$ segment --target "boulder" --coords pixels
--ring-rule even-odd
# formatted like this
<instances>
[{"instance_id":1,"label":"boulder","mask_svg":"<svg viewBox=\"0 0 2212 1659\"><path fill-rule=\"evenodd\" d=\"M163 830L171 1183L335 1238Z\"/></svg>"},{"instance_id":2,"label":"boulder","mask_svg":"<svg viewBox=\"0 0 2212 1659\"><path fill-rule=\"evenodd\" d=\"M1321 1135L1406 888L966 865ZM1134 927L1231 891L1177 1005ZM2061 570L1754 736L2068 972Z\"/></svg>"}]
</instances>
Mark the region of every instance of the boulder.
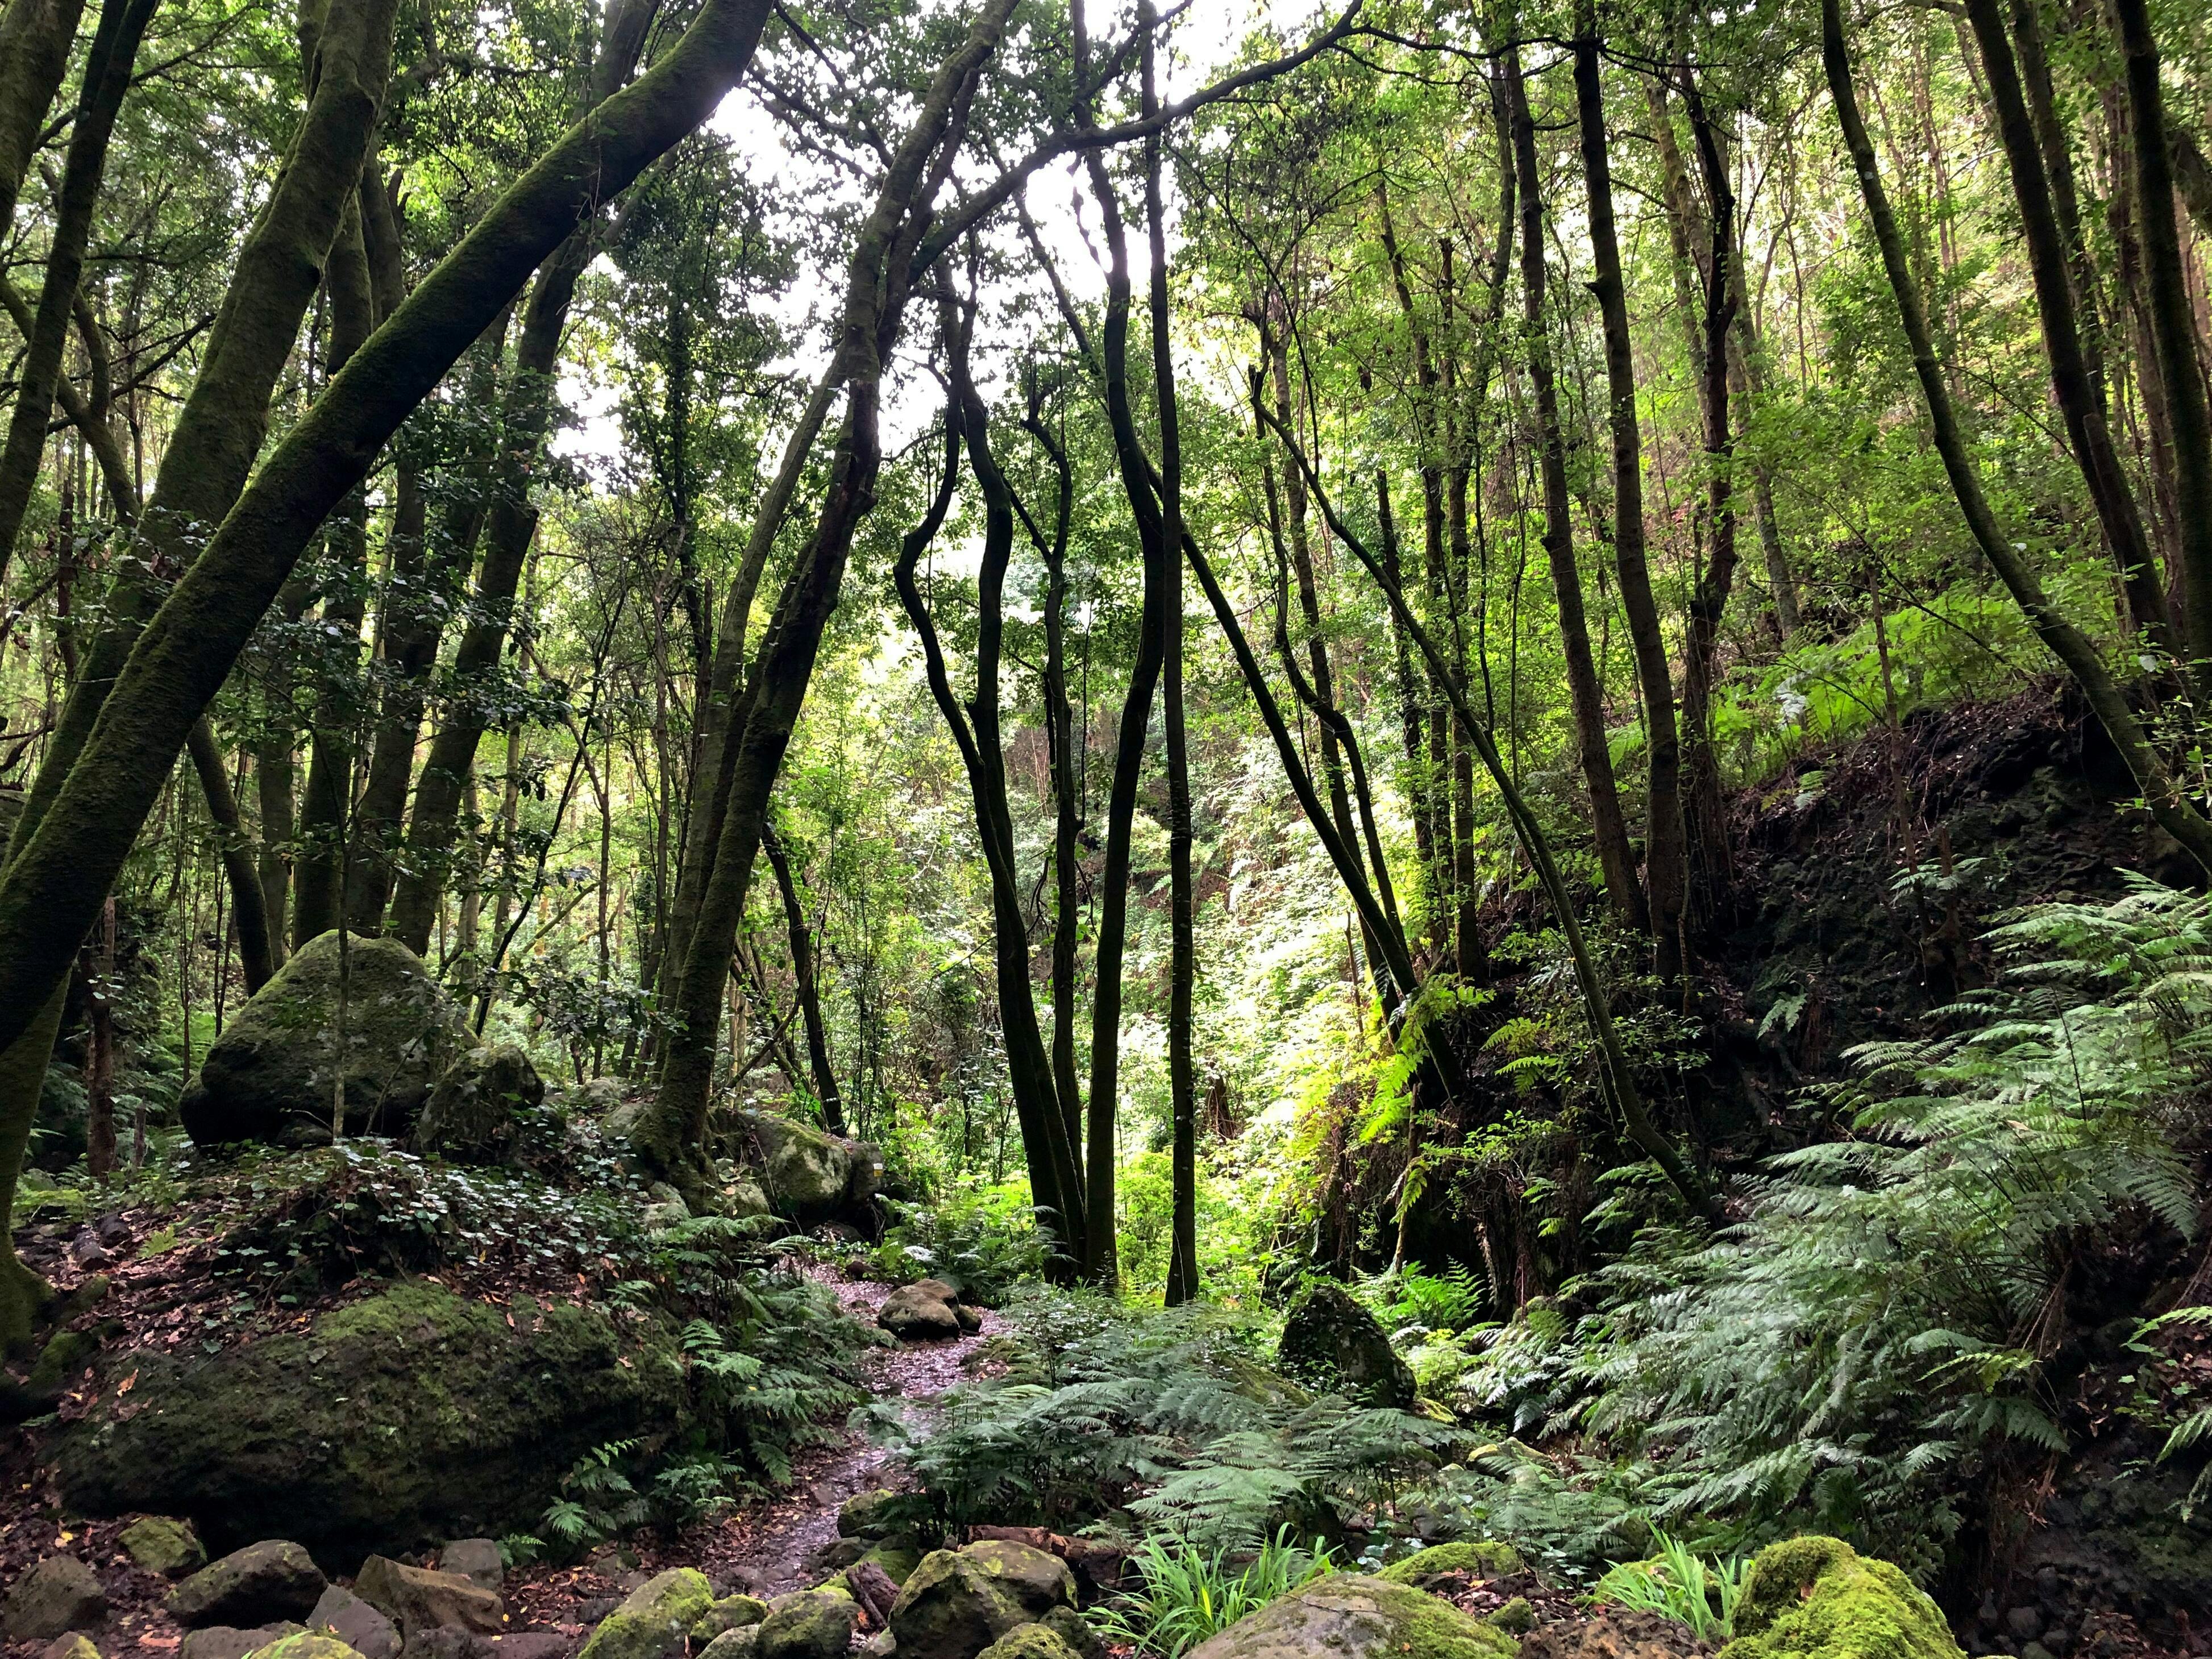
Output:
<instances>
[{"instance_id":1,"label":"boulder","mask_svg":"<svg viewBox=\"0 0 2212 1659\"><path fill-rule=\"evenodd\" d=\"M366 1659L397 1659L402 1650L402 1635L391 1619L379 1608L345 1589L332 1584L324 1593L307 1620L310 1629L331 1632Z\"/></svg>"},{"instance_id":2,"label":"boulder","mask_svg":"<svg viewBox=\"0 0 2212 1659\"><path fill-rule=\"evenodd\" d=\"M119 1543L136 1565L143 1571L173 1578L180 1577L207 1564L206 1551L188 1521L173 1517L149 1516L124 1528L118 1535Z\"/></svg>"},{"instance_id":3,"label":"boulder","mask_svg":"<svg viewBox=\"0 0 2212 1659\"><path fill-rule=\"evenodd\" d=\"M99 1649L93 1642L80 1632L72 1632L56 1638L40 1654L40 1659L103 1659Z\"/></svg>"},{"instance_id":4,"label":"boulder","mask_svg":"<svg viewBox=\"0 0 2212 1659\"><path fill-rule=\"evenodd\" d=\"M1516 1640L1435 1595L1376 1577L1332 1575L1311 1582L1192 1649L1189 1659L1304 1659L1324 1652L1333 1659L1515 1659Z\"/></svg>"},{"instance_id":5,"label":"boulder","mask_svg":"<svg viewBox=\"0 0 2212 1659\"><path fill-rule=\"evenodd\" d=\"M1104 1659L1108 1650L1106 1643L1079 1613L1071 1607L1056 1607L1047 1613L1039 1622L1044 1627L1052 1631L1081 1659Z\"/></svg>"},{"instance_id":6,"label":"boulder","mask_svg":"<svg viewBox=\"0 0 2212 1659\"><path fill-rule=\"evenodd\" d=\"M496 1591L504 1583L505 1561L496 1540L480 1537L456 1540L447 1544L439 1554L439 1570L467 1578L482 1588Z\"/></svg>"},{"instance_id":7,"label":"boulder","mask_svg":"<svg viewBox=\"0 0 2212 1659\"><path fill-rule=\"evenodd\" d=\"M1416 1401L1416 1384L1409 1365L1395 1350L1377 1319L1340 1285L1326 1280L1315 1284L1294 1303L1287 1314L1278 1350L1278 1366L1285 1376L1316 1390L1338 1393L1363 1405L1407 1409Z\"/></svg>"},{"instance_id":8,"label":"boulder","mask_svg":"<svg viewBox=\"0 0 2212 1659\"><path fill-rule=\"evenodd\" d=\"M744 1626L726 1631L714 1637L700 1653L699 1659L756 1659L758 1647L758 1626Z\"/></svg>"},{"instance_id":9,"label":"boulder","mask_svg":"<svg viewBox=\"0 0 2212 1659\"><path fill-rule=\"evenodd\" d=\"M283 1530L334 1559L356 1559L374 1550L415 1549L440 1538L501 1532L532 1522L557 1494L561 1474L606 1440L667 1436L683 1426L685 1392L674 1330L653 1319L619 1328L602 1312L519 1297L505 1311L417 1281L323 1314L309 1329L280 1334L206 1358L192 1351L128 1350L112 1361L112 1373L137 1377L128 1396L104 1389L84 1419L62 1436L53 1454L66 1503L78 1513L185 1512L218 1548Z\"/></svg>"},{"instance_id":10,"label":"boulder","mask_svg":"<svg viewBox=\"0 0 2212 1659\"><path fill-rule=\"evenodd\" d=\"M849 1572L861 1566L872 1565L881 1571L895 1585L902 1587L918 1566L922 1557L922 1552L904 1538L872 1544L848 1571Z\"/></svg>"},{"instance_id":11,"label":"boulder","mask_svg":"<svg viewBox=\"0 0 2212 1659\"><path fill-rule=\"evenodd\" d=\"M1079 1659L1077 1651L1058 1631L1041 1622L1018 1626L983 1650L981 1659Z\"/></svg>"},{"instance_id":12,"label":"boulder","mask_svg":"<svg viewBox=\"0 0 2212 1659\"><path fill-rule=\"evenodd\" d=\"M707 1577L694 1569L682 1568L662 1572L633 1592L602 1621L581 1650L579 1659L680 1659L686 1651L690 1633L712 1610L715 1600Z\"/></svg>"},{"instance_id":13,"label":"boulder","mask_svg":"<svg viewBox=\"0 0 2212 1659\"><path fill-rule=\"evenodd\" d=\"M817 1589L778 1597L769 1602L767 1614L757 1629L757 1659L842 1659L848 1649L859 1606L851 1598Z\"/></svg>"},{"instance_id":14,"label":"boulder","mask_svg":"<svg viewBox=\"0 0 2212 1659\"><path fill-rule=\"evenodd\" d=\"M1056 1607L1073 1605L1073 1577L1063 1561L1022 1544L988 1540L956 1551L936 1551L926 1556L906 1581L891 1611L890 1624L902 1659L971 1659L1016 1626L1038 1620Z\"/></svg>"},{"instance_id":15,"label":"boulder","mask_svg":"<svg viewBox=\"0 0 2212 1659\"><path fill-rule=\"evenodd\" d=\"M767 1216L772 1213L772 1208L763 1187L758 1181L749 1176L739 1176L724 1189L721 1207L726 1214L734 1218L750 1218Z\"/></svg>"},{"instance_id":16,"label":"boulder","mask_svg":"<svg viewBox=\"0 0 2212 1659\"><path fill-rule=\"evenodd\" d=\"M845 1210L853 1182L852 1144L797 1120L771 1113L750 1111L742 1114L744 1125L758 1146L763 1187L776 1212L802 1223L830 1219Z\"/></svg>"},{"instance_id":17,"label":"boulder","mask_svg":"<svg viewBox=\"0 0 2212 1659\"><path fill-rule=\"evenodd\" d=\"M517 1130L514 1111L540 1105L545 1087L525 1052L515 1044L471 1048L444 1070L423 1105L414 1134L415 1150L456 1163L489 1165L504 1163L514 1150Z\"/></svg>"},{"instance_id":18,"label":"boulder","mask_svg":"<svg viewBox=\"0 0 2212 1659\"><path fill-rule=\"evenodd\" d=\"M504 1629L505 1609L499 1595L459 1574L410 1566L380 1555L367 1559L356 1579L354 1593L398 1625L404 1639L426 1631L449 1626L489 1634Z\"/></svg>"},{"instance_id":19,"label":"boulder","mask_svg":"<svg viewBox=\"0 0 2212 1659\"><path fill-rule=\"evenodd\" d=\"M362 1656L347 1643L325 1632L310 1631L284 1635L265 1646L252 1650L246 1659L364 1659Z\"/></svg>"},{"instance_id":20,"label":"boulder","mask_svg":"<svg viewBox=\"0 0 2212 1659\"><path fill-rule=\"evenodd\" d=\"M304 1627L295 1623L285 1621L255 1628L213 1626L186 1632L177 1651L177 1659L243 1659L285 1636L302 1632Z\"/></svg>"},{"instance_id":21,"label":"boulder","mask_svg":"<svg viewBox=\"0 0 2212 1659\"><path fill-rule=\"evenodd\" d=\"M47 1641L75 1630L97 1626L106 1616L108 1600L99 1579L88 1565L72 1556L57 1555L43 1558L22 1573L9 1594L0 1618L0 1632L11 1641Z\"/></svg>"},{"instance_id":22,"label":"boulder","mask_svg":"<svg viewBox=\"0 0 2212 1659\"><path fill-rule=\"evenodd\" d=\"M924 1279L895 1291L886 1298L878 1313L877 1324L904 1341L957 1338L962 1333L953 1291L940 1280Z\"/></svg>"},{"instance_id":23,"label":"boulder","mask_svg":"<svg viewBox=\"0 0 2212 1659\"><path fill-rule=\"evenodd\" d=\"M311 940L229 1019L179 1103L180 1120L196 1144L204 1146L247 1142L315 1146L329 1141L334 1097L342 1086L346 1133L404 1134L411 1127L433 1088L454 1058L475 1045L471 1032L419 959L397 939L348 937L345 946L343 1030L340 1030L340 935L335 930Z\"/></svg>"},{"instance_id":24,"label":"boulder","mask_svg":"<svg viewBox=\"0 0 2212 1659\"><path fill-rule=\"evenodd\" d=\"M440 1626L419 1630L404 1639L400 1659L490 1659L495 1650L491 1638L459 1626Z\"/></svg>"},{"instance_id":25,"label":"boulder","mask_svg":"<svg viewBox=\"0 0 2212 1659\"><path fill-rule=\"evenodd\" d=\"M173 1619L189 1627L217 1625L248 1626L276 1621L301 1620L313 1609L327 1585L324 1575L302 1547L289 1540L267 1540L229 1553L178 1583L169 1593L164 1605Z\"/></svg>"},{"instance_id":26,"label":"boulder","mask_svg":"<svg viewBox=\"0 0 2212 1659\"><path fill-rule=\"evenodd\" d=\"M742 1594L735 1594L716 1600L693 1626L690 1634L694 1644L710 1642L725 1632L757 1626L768 1616L769 1604L759 1598Z\"/></svg>"},{"instance_id":27,"label":"boulder","mask_svg":"<svg viewBox=\"0 0 2212 1659\"><path fill-rule=\"evenodd\" d=\"M1510 1545L1497 1540L1457 1541L1427 1547L1385 1568L1376 1575L1387 1581L1421 1587L1430 1579L1463 1573L1473 1578L1484 1579L1504 1577L1525 1570L1521 1555Z\"/></svg>"},{"instance_id":28,"label":"boulder","mask_svg":"<svg viewBox=\"0 0 2212 1659\"><path fill-rule=\"evenodd\" d=\"M878 1488L854 1493L840 1505L837 1514L837 1528L840 1535L877 1541L891 1537L908 1529L897 1519L897 1510L903 1495L890 1489Z\"/></svg>"},{"instance_id":29,"label":"boulder","mask_svg":"<svg viewBox=\"0 0 2212 1659\"><path fill-rule=\"evenodd\" d=\"M1890 1562L1860 1556L1850 1545L1832 1537L1805 1535L1770 1545L1756 1557L1735 1615L1736 1638L1723 1651L1730 1659L1959 1659L1961 1652L1936 1604Z\"/></svg>"}]
</instances>

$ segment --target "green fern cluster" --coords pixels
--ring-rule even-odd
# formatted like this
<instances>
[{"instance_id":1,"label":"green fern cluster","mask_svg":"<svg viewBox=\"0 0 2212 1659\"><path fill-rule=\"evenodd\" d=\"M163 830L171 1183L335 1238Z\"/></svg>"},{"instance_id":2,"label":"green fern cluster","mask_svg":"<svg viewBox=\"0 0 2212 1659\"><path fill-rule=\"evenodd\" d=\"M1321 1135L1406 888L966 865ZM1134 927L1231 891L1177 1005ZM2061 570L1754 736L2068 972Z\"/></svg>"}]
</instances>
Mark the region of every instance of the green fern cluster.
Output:
<instances>
[{"instance_id":1,"label":"green fern cluster","mask_svg":"<svg viewBox=\"0 0 2212 1659\"><path fill-rule=\"evenodd\" d=\"M1859 1050L1860 1074L1837 1097L1852 1133L1774 1160L1746 1222L1692 1249L1650 1244L1597 1277L1605 1311L1583 1324L1579 1381L1594 1392L1582 1425L1666 1459L1691 1477L1652 1508L1656 1520L1711 1513L1772 1526L1784 1521L1853 1537L1925 1574L1963 1518L1977 1474L2011 1447L2063 1447L2042 1365L2060 1337L2067 1273L2097 1236L2126 1221L2191 1235L2199 1204L2186 1142L2212 1057L2212 901L2137 880L2117 902L2047 905L2018 915L1990 937L2010 965L1996 986L1947 1010L1951 1034Z\"/></svg>"},{"instance_id":2,"label":"green fern cluster","mask_svg":"<svg viewBox=\"0 0 2212 1659\"><path fill-rule=\"evenodd\" d=\"M1014 1301L1011 1316L1018 1334L1005 1375L963 1384L945 1395L926 1425L912 1424L895 1401L869 1412L877 1437L902 1448L907 1462L950 1522L1025 1521L1072 1529L1121 1509L1141 1528L1173 1534L1205 1550L1254 1550L1286 1522L1305 1534L1333 1534L1347 1515L1430 1480L1467 1437L1458 1428L1395 1411L1362 1409L1334 1396L1311 1397L1263 1368L1255 1358L1256 1322L1233 1311L1196 1308L1138 1315L1097 1297L1035 1288Z\"/></svg>"}]
</instances>

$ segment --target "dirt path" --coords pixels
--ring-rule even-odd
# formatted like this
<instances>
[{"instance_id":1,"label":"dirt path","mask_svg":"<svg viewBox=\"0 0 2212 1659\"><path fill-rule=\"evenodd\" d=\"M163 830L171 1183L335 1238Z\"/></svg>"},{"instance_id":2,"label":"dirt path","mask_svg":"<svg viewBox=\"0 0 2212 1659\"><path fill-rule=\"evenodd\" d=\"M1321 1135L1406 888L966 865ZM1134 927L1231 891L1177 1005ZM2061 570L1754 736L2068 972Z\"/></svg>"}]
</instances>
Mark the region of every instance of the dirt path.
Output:
<instances>
[{"instance_id":1,"label":"dirt path","mask_svg":"<svg viewBox=\"0 0 2212 1659\"><path fill-rule=\"evenodd\" d=\"M831 1442L801 1454L790 1488L765 1504L751 1505L673 1539L641 1543L628 1553L635 1565L607 1551L580 1567L532 1569L510 1576L506 1592L518 1626L527 1623L580 1635L623 1595L654 1573L678 1566L696 1567L719 1589L770 1596L811 1585L827 1575L809 1567L810 1559L837 1537L838 1507L856 1492L901 1484L891 1455L859 1434L841 1427ZM876 1399L902 1399L917 1409L971 1373L978 1345L1004 1325L987 1311L981 1333L957 1339L870 1348L861 1359L863 1383ZM890 1285L845 1279L825 1270L809 1269L853 1317L871 1327Z\"/></svg>"}]
</instances>

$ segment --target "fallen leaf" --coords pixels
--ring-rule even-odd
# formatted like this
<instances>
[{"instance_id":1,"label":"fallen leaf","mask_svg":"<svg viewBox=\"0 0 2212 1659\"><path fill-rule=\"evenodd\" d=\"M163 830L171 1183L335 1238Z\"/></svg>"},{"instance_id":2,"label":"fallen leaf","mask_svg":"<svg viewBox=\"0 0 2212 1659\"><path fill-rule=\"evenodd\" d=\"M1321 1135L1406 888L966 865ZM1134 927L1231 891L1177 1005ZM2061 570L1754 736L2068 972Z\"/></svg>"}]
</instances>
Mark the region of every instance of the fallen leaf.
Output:
<instances>
[{"instance_id":1,"label":"fallen leaf","mask_svg":"<svg viewBox=\"0 0 2212 1659\"><path fill-rule=\"evenodd\" d=\"M135 1370L131 1374L122 1381L118 1389L118 1396L128 1394L134 1386L137 1379L137 1373Z\"/></svg>"}]
</instances>

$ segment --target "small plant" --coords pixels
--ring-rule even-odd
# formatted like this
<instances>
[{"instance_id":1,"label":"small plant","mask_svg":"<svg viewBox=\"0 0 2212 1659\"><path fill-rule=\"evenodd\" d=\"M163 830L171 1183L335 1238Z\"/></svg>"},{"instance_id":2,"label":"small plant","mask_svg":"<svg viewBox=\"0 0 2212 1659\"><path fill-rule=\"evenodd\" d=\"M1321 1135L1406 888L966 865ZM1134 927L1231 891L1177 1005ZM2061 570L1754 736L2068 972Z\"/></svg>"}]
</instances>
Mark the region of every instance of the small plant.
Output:
<instances>
[{"instance_id":1,"label":"small plant","mask_svg":"<svg viewBox=\"0 0 2212 1659\"><path fill-rule=\"evenodd\" d=\"M1678 1539L1655 1530L1654 1543L1658 1553L1648 1559L1614 1565L1596 1584L1589 1599L1594 1602L1659 1613L1687 1626L1700 1640L1718 1644L1733 1638L1735 1614L1748 1577L1750 1559L1741 1556L1709 1562Z\"/></svg>"},{"instance_id":2,"label":"small plant","mask_svg":"<svg viewBox=\"0 0 2212 1659\"><path fill-rule=\"evenodd\" d=\"M651 1502L637 1491L625 1466L641 1443L634 1439L606 1442L579 1459L562 1481L562 1494L546 1509L540 1521L551 1544L568 1554L579 1555L593 1546L645 1523L652 1516Z\"/></svg>"},{"instance_id":3,"label":"small plant","mask_svg":"<svg viewBox=\"0 0 2212 1659\"><path fill-rule=\"evenodd\" d=\"M1041 1277L1047 1264L1049 1243L1024 1203L1004 1189L961 1189L934 1210L884 1200L896 1217L876 1255L876 1270L898 1283L933 1277L951 1285L968 1299L987 1307L1000 1307L1017 1283Z\"/></svg>"},{"instance_id":4,"label":"small plant","mask_svg":"<svg viewBox=\"0 0 2212 1659\"><path fill-rule=\"evenodd\" d=\"M1148 1536L1132 1559L1145 1588L1097 1615L1096 1622L1112 1642L1130 1644L1160 1659L1177 1659L1188 1650L1307 1583L1335 1571L1328 1551L1311 1553L1295 1544L1287 1525L1267 1540L1240 1571L1224 1550L1205 1551L1186 1540Z\"/></svg>"}]
</instances>

